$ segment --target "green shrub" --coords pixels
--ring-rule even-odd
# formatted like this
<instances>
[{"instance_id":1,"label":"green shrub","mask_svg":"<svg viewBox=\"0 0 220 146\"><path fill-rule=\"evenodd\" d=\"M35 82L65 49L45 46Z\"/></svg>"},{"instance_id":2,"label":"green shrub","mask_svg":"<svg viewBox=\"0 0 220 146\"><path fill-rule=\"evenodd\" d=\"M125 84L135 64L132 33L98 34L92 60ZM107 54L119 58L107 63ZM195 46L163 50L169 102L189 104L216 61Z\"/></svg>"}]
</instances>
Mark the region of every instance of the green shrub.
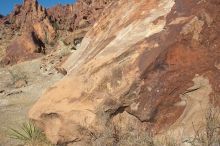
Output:
<instances>
[{"instance_id":1,"label":"green shrub","mask_svg":"<svg viewBox=\"0 0 220 146\"><path fill-rule=\"evenodd\" d=\"M19 129L15 129L11 128L9 134L10 138L15 139L19 141L25 145L32 146L53 146L47 141L46 137L42 131L38 128L31 122L24 122Z\"/></svg>"},{"instance_id":2,"label":"green shrub","mask_svg":"<svg viewBox=\"0 0 220 146\"><path fill-rule=\"evenodd\" d=\"M56 31L57 30L59 29L59 23L55 21L55 22L52 23L53 29L54 27Z\"/></svg>"}]
</instances>

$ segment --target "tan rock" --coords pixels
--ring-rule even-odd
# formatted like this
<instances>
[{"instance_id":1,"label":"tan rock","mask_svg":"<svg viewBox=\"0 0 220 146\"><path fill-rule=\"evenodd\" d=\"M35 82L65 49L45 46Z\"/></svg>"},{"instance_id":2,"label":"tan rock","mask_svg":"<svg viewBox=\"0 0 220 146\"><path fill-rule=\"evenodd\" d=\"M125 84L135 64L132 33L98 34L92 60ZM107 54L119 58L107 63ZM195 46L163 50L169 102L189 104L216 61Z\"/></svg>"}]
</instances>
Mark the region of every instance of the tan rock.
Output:
<instances>
[{"instance_id":1,"label":"tan rock","mask_svg":"<svg viewBox=\"0 0 220 146\"><path fill-rule=\"evenodd\" d=\"M15 82L14 84L15 88L19 88L24 87L27 85L27 81L24 79L20 79L16 81Z\"/></svg>"},{"instance_id":2,"label":"tan rock","mask_svg":"<svg viewBox=\"0 0 220 146\"><path fill-rule=\"evenodd\" d=\"M209 85L203 90L191 90L189 95L195 100L196 106L193 110L198 117L196 118L203 118L200 112L197 99L203 100L199 97L200 93L205 93L204 100L202 103L207 102L211 95L209 93L219 93L219 70L215 68L216 61L220 56L218 50L220 46L219 31L216 30L220 24L219 19L219 3L216 1L208 1L199 3L189 0L184 1L178 0L165 0L161 1L155 0L122 0L113 2L111 5L88 33L83 40L80 48L70 56L63 66L67 70L68 74L59 82L47 90L31 109L28 116L37 123L45 132L48 138L54 143L71 143L79 141L86 141L91 140L92 135L98 135L105 132L107 127L112 135L114 131L109 125L121 126L125 129L136 123L138 125L132 126L144 130L149 129L155 134L162 131L177 123L179 118L184 119L193 119L193 114L186 111L190 107L187 102L184 104L179 104L182 100L181 95L185 94L190 89L201 80ZM213 21L208 27L205 17L200 17L200 11L206 11ZM201 18L201 20L193 21L193 26L190 18ZM197 73L203 78L198 78L194 79ZM181 33L187 26L187 33ZM184 125L187 130L192 125ZM137 122L133 122L127 124L130 119ZM124 117L119 123L119 116ZM184 15L184 21L179 21ZM185 136L190 131L186 131ZM93 133L89 136L86 134Z\"/></svg>"}]
</instances>

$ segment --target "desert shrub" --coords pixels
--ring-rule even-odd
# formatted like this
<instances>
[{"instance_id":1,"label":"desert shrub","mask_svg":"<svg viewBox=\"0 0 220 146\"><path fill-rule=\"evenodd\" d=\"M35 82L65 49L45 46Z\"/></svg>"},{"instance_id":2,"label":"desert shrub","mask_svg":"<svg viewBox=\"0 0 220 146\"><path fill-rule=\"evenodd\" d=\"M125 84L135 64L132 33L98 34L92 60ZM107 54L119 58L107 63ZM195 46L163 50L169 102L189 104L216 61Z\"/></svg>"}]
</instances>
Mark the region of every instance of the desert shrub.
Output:
<instances>
[{"instance_id":1,"label":"desert shrub","mask_svg":"<svg viewBox=\"0 0 220 146\"><path fill-rule=\"evenodd\" d=\"M94 142L93 140L93 146L180 146L180 144L171 136L166 136L162 139L158 140L160 139L155 138L155 135L150 132L151 131L133 130L123 131L121 128L111 123L112 124L107 125L103 132L98 136L96 136L97 140L96 138Z\"/></svg>"},{"instance_id":2,"label":"desert shrub","mask_svg":"<svg viewBox=\"0 0 220 146\"><path fill-rule=\"evenodd\" d=\"M120 141L120 145L135 146L156 146L155 139L154 141L153 135L152 135L148 132L130 132L126 134L122 136L121 135Z\"/></svg>"},{"instance_id":3,"label":"desert shrub","mask_svg":"<svg viewBox=\"0 0 220 146\"><path fill-rule=\"evenodd\" d=\"M52 23L53 29L54 27L56 31L57 30L59 29L59 23L55 21L55 22Z\"/></svg>"},{"instance_id":4,"label":"desert shrub","mask_svg":"<svg viewBox=\"0 0 220 146\"><path fill-rule=\"evenodd\" d=\"M47 140L43 132L38 128L31 122L26 122L22 124L19 129L15 129L11 128L9 134L10 138L15 139L21 142L22 143L27 146L53 146Z\"/></svg>"},{"instance_id":5,"label":"desert shrub","mask_svg":"<svg viewBox=\"0 0 220 146\"><path fill-rule=\"evenodd\" d=\"M200 127L196 129L194 125L195 124L193 124L195 135L195 136L190 138L185 141L185 143L188 143L192 145L193 146L214 146L220 145L220 123L219 119L220 113L219 108L214 107L211 105L207 110L205 116L205 122L204 126Z\"/></svg>"},{"instance_id":6,"label":"desert shrub","mask_svg":"<svg viewBox=\"0 0 220 146\"><path fill-rule=\"evenodd\" d=\"M170 135L165 135L162 139L158 140L154 140L156 141L155 144L156 142L156 146L181 146L182 142L183 141L178 141L177 139Z\"/></svg>"}]
</instances>

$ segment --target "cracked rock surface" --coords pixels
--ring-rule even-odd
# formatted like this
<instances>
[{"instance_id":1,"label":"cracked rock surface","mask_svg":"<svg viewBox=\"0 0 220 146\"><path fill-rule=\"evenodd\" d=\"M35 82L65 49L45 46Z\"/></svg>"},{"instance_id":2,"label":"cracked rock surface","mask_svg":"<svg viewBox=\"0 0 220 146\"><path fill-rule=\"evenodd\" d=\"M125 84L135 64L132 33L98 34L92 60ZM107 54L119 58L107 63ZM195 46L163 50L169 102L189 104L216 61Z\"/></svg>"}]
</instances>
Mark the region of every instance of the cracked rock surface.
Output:
<instances>
[{"instance_id":1,"label":"cracked rock surface","mask_svg":"<svg viewBox=\"0 0 220 146\"><path fill-rule=\"evenodd\" d=\"M199 104L201 99L203 105L206 106L211 98L220 92L219 60L220 56L219 50L220 46L219 30L220 24L220 5L219 0L209 0L205 1L195 0L165 0L161 1L155 0L118 0L111 4L85 36L79 49L67 59L63 66L68 72L66 76L60 81L49 88L39 99L29 112L29 117L37 123L45 132L48 138L55 144L81 142L91 141L90 133L97 135L101 133L111 132L111 124L122 128L121 132L126 131L132 127L143 130L150 130L156 134L168 129L174 132L182 132L183 136L191 135L192 131L188 119L196 124L202 116ZM218 98L215 103L219 103ZM107 132L105 128L110 128ZM198 117L193 118L194 114Z\"/></svg>"}]
</instances>

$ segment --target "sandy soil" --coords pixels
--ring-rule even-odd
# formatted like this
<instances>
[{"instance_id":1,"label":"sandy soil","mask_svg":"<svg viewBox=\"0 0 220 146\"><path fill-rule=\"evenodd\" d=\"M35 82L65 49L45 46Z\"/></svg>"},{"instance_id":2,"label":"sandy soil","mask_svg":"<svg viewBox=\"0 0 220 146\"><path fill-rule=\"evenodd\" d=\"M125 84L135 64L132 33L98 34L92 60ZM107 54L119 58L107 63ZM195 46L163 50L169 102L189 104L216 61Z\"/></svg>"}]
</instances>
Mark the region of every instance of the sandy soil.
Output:
<instances>
[{"instance_id":1,"label":"sandy soil","mask_svg":"<svg viewBox=\"0 0 220 146\"><path fill-rule=\"evenodd\" d=\"M63 75L58 73L53 69L47 69L42 67L42 59L37 59L35 60L26 62L18 64L17 65L5 68L0 68L0 126L0 146L14 146L18 144L18 142L9 138L9 128L18 128L20 124L27 120L27 112L29 109L38 98L42 94L46 88L50 86L63 77Z\"/></svg>"}]
</instances>

